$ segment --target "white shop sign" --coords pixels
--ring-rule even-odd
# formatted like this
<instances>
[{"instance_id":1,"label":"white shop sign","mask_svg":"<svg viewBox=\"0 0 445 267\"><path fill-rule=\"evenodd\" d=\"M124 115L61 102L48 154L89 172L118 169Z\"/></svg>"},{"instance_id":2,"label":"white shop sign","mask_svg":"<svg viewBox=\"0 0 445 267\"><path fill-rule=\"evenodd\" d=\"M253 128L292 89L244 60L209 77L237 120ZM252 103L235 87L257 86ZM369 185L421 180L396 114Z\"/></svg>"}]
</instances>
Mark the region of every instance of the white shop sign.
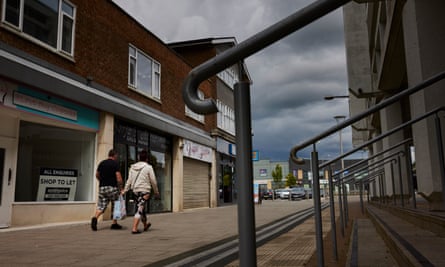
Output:
<instances>
[{"instance_id":1,"label":"white shop sign","mask_svg":"<svg viewBox=\"0 0 445 267\"><path fill-rule=\"evenodd\" d=\"M213 153L212 148L198 144L188 140L184 140L184 146L183 150L184 156L202 161L210 163L212 162Z\"/></svg>"},{"instance_id":2,"label":"white shop sign","mask_svg":"<svg viewBox=\"0 0 445 267\"><path fill-rule=\"evenodd\" d=\"M48 168L41 168L40 170L39 185L37 197L37 201L74 201L76 191L77 177L77 170L66 169Z\"/></svg>"}]
</instances>

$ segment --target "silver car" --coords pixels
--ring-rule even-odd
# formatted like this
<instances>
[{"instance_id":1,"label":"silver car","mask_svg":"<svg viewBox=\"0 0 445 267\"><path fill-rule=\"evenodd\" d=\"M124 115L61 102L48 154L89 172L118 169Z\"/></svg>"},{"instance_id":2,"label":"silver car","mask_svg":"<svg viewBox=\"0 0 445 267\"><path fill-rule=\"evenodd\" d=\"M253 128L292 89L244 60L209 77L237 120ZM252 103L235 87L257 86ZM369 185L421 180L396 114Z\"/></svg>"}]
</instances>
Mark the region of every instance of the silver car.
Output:
<instances>
[{"instance_id":1,"label":"silver car","mask_svg":"<svg viewBox=\"0 0 445 267\"><path fill-rule=\"evenodd\" d=\"M302 199L306 198L306 192L304 188L302 187L295 187L290 190L290 196L289 194L290 200Z\"/></svg>"},{"instance_id":2,"label":"silver car","mask_svg":"<svg viewBox=\"0 0 445 267\"><path fill-rule=\"evenodd\" d=\"M276 197L282 199L288 199L289 197L289 189L277 189L276 192Z\"/></svg>"}]
</instances>

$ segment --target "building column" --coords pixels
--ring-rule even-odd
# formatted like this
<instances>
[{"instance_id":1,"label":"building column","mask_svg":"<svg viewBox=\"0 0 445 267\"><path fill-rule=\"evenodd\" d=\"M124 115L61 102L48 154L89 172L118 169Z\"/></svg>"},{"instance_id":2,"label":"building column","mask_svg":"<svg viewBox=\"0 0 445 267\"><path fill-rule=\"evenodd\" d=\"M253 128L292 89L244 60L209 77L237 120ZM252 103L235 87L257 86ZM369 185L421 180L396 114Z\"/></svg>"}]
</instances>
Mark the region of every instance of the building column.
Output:
<instances>
[{"instance_id":1,"label":"building column","mask_svg":"<svg viewBox=\"0 0 445 267\"><path fill-rule=\"evenodd\" d=\"M217 166L217 162L218 152L215 150L213 150L213 155L211 167L210 171L209 184L210 195L209 193L210 202L209 204L210 208L212 208L217 207L218 203L218 195L219 197L218 190L218 185Z\"/></svg>"},{"instance_id":2,"label":"building column","mask_svg":"<svg viewBox=\"0 0 445 267\"><path fill-rule=\"evenodd\" d=\"M408 83L410 87L415 85L432 76L445 70L445 49L445 36L442 34L445 27L445 19L443 19L443 10L445 10L445 2L442 0L433 0L429 1L419 0L408 0L405 4L403 12L403 22ZM442 196L442 178L440 174L438 152L438 146L436 141L434 121L430 118L422 121L413 125L413 135L415 147L416 171L417 175L418 191L428 202L430 209L439 210L445 210L445 202ZM445 104L445 94L443 90L445 86L445 81L442 81L419 92L410 97L411 116L416 117L434 108ZM445 130L445 128L442 124L442 134Z\"/></svg>"},{"instance_id":3,"label":"building column","mask_svg":"<svg viewBox=\"0 0 445 267\"><path fill-rule=\"evenodd\" d=\"M172 212L178 212L183 211L183 175L184 177L183 170L184 170L183 163L183 154L184 140L176 136L173 140L173 165L172 176L173 182L172 180L173 185L172 200Z\"/></svg>"},{"instance_id":4,"label":"building column","mask_svg":"<svg viewBox=\"0 0 445 267\"><path fill-rule=\"evenodd\" d=\"M113 149L114 143L114 118L113 114L107 113L101 111L99 121L99 129L97 135L97 146L95 170L101 161L108 158L108 154L109 150ZM111 202L108 207L105 211L102 217L103 220L111 220ZM92 178L95 190L94 201L97 201L98 191L98 182L95 176ZM94 214L95 210L91 213ZM96 209L96 206L93 208Z\"/></svg>"}]
</instances>

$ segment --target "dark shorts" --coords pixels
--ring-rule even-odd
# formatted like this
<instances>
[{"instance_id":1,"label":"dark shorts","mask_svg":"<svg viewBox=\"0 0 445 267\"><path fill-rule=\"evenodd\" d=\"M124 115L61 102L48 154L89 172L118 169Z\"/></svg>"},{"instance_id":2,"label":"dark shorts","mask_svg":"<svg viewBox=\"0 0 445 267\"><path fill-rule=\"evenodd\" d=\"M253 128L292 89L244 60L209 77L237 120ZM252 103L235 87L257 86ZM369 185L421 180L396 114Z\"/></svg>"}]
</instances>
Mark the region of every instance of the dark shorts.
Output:
<instances>
[{"instance_id":1,"label":"dark shorts","mask_svg":"<svg viewBox=\"0 0 445 267\"><path fill-rule=\"evenodd\" d=\"M109 202L118 200L119 196L119 191L117 187L109 186L101 186L103 187L99 187L99 192L97 206L97 210L99 210L103 211L106 209Z\"/></svg>"}]
</instances>

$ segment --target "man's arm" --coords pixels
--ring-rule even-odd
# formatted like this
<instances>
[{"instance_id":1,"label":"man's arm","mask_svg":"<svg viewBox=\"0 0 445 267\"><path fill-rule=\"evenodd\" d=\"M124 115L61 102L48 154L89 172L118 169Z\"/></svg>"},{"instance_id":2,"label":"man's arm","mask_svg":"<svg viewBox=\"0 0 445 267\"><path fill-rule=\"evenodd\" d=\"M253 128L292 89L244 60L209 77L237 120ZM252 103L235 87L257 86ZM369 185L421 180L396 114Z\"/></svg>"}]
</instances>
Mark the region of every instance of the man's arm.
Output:
<instances>
[{"instance_id":1,"label":"man's arm","mask_svg":"<svg viewBox=\"0 0 445 267\"><path fill-rule=\"evenodd\" d=\"M119 189L123 189L123 179L121 174L120 171L118 171L114 174L116 174L116 178L118 186Z\"/></svg>"}]
</instances>

